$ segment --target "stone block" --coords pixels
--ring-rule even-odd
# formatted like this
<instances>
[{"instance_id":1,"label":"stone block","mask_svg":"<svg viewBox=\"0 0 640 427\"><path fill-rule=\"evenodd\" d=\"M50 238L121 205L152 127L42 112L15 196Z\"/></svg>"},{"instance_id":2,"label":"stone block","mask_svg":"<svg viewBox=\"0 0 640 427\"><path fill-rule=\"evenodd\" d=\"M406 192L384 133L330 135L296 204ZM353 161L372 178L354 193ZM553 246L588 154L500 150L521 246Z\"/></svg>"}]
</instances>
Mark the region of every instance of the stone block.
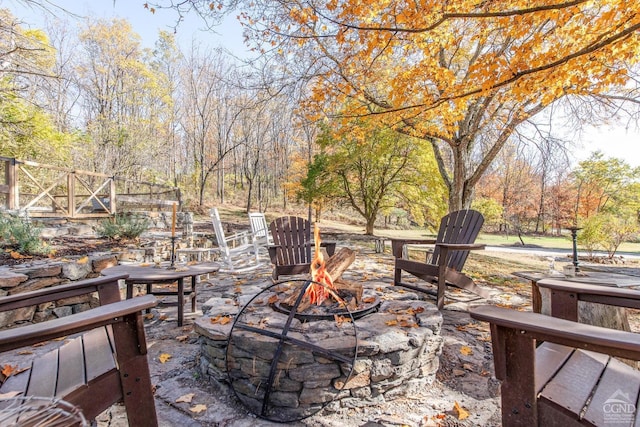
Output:
<instances>
[{"instance_id":1,"label":"stone block","mask_svg":"<svg viewBox=\"0 0 640 427\"><path fill-rule=\"evenodd\" d=\"M0 326L4 327L15 323L22 322L30 322L34 319L34 315L36 312L36 307L32 306L33 307L26 307L10 311L0 312Z\"/></svg>"},{"instance_id":2,"label":"stone block","mask_svg":"<svg viewBox=\"0 0 640 427\"><path fill-rule=\"evenodd\" d=\"M90 273L92 272L92 265L89 261L88 257L83 257L75 261L68 262L62 265L62 276L72 281L80 280L86 277Z\"/></svg>"},{"instance_id":3,"label":"stone block","mask_svg":"<svg viewBox=\"0 0 640 427\"><path fill-rule=\"evenodd\" d=\"M53 263L55 264L50 264L35 266L29 266L21 267L14 269L14 273L27 275L31 279L47 277L59 276L62 271L62 263Z\"/></svg>"},{"instance_id":4,"label":"stone block","mask_svg":"<svg viewBox=\"0 0 640 427\"><path fill-rule=\"evenodd\" d=\"M17 286L10 290L9 294L12 295L44 288L56 285L64 281L64 279L57 277L43 277L41 278L31 279Z\"/></svg>"},{"instance_id":5,"label":"stone block","mask_svg":"<svg viewBox=\"0 0 640 427\"><path fill-rule=\"evenodd\" d=\"M0 286L3 288L12 288L24 282L29 279L29 275L17 273L4 269L0 269Z\"/></svg>"},{"instance_id":6,"label":"stone block","mask_svg":"<svg viewBox=\"0 0 640 427\"><path fill-rule=\"evenodd\" d=\"M115 255L105 255L100 257L91 258L92 269L94 273L99 273L103 270L110 267L116 266L118 263L117 259Z\"/></svg>"},{"instance_id":7,"label":"stone block","mask_svg":"<svg viewBox=\"0 0 640 427\"><path fill-rule=\"evenodd\" d=\"M72 308L73 307L68 306L64 306L60 307L55 307L52 311L56 317L60 318L68 316L72 314L73 313Z\"/></svg>"}]
</instances>

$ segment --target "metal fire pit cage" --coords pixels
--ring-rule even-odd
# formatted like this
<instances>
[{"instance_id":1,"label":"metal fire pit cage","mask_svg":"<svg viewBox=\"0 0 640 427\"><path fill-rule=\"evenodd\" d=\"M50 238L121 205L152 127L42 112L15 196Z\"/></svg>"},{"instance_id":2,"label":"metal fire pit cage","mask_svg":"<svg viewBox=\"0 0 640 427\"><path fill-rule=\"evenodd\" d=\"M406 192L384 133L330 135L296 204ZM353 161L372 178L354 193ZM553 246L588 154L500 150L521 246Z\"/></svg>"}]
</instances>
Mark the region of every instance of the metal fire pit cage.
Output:
<instances>
[{"instance_id":1,"label":"metal fire pit cage","mask_svg":"<svg viewBox=\"0 0 640 427\"><path fill-rule=\"evenodd\" d=\"M298 310L302 311L305 291L313 282L309 280L291 280L273 284L251 299L237 315L228 338L226 358L226 366L230 385L238 398L253 414L268 420L283 423L297 421L313 415L329 404L344 387L352 373L357 355L357 329L352 314L345 308L345 315L332 315L330 320L302 320L296 317ZM288 313L274 310L273 305L286 299L293 302ZM323 305L310 307L305 310L322 311Z\"/></svg>"}]
</instances>

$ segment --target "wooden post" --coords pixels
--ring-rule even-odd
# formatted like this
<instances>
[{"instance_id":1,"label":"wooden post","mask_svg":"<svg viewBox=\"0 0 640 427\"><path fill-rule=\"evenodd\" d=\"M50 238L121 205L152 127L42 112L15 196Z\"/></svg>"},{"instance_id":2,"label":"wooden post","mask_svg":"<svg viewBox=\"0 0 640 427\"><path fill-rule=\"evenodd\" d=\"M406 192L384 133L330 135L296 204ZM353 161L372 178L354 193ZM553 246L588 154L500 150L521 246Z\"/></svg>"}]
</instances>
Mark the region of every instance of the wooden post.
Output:
<instances>
[{"instance_id":1,"label":"wooden post","mask_svg":"<svg viewBox=\"0 0 640 427\"><path fill-rule=\"evenodd\" d=\"M15 158L11 158L6 162L5 167L5 175L6 183L8 187L7 200L7 209L12 210L19 209L19 201L18 182L17 167Z\"/></svg>"},{"instance_id":2,"label":"wooden post","mask_svg":"<svg viewBox=\"0 0 640 427\"><path fill-rule=\"evenodd\" d=\"M67 208L68 214L72 218L76 218L77 214L75 206L75 171L73 171L68 173L67 178L68 191L67 200Z\"/></svg>"},{"instance_id":3,"label":"wooden post","mask_svg":"<svg viewBox=\"0 0 640 427\"><path fill-rule=\"evenodd\" d=\"M115 178L111 176L110 181L110 213L111 215L115 215L116 211L116 189Z\"/></svg>"}]
</instances>

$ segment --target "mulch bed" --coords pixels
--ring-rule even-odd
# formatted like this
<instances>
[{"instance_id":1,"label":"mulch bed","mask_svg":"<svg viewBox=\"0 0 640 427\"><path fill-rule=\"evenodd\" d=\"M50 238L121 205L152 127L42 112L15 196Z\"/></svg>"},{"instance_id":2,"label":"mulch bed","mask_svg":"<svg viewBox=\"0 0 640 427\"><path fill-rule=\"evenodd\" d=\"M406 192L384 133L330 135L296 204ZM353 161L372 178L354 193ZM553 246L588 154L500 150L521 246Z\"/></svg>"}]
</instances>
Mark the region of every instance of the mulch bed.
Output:
<instances>
[{"instance_id":1,"label":"mulch bed","mask_svg":"<svg viewBox=\"0 0 640 427\"><path fill-rule=\"evenodd\" d=\"M34 261L50 259L60 259L72 257L89 255L99 252L107 252L128 246L129 242L118 241L105 239L87 238L82 238L66 236L62 236L46 241L47 245L52 248L52 252L48 255L37 255L23 256L16 253L15 248L9 247L2 248L0 254L0 266L12 266L30 263Z\"/></svg>"}]
</instances>

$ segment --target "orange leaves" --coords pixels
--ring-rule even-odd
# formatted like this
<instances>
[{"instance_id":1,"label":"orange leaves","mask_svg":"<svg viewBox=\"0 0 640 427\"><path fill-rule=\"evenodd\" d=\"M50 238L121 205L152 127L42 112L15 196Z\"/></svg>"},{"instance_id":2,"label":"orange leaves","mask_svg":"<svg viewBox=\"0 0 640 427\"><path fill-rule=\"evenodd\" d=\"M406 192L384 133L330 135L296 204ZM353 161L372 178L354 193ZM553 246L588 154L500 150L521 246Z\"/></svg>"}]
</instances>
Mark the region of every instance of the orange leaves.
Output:
<instances>
[{"instance_id":1,"label":"orange leaves","mask_svg":"<svg viewBox=\"0 0 640 427\"><path fill-rule=\"evenodd\" d=\"M12 259L27 259L32 258L31 256L23 255L16 251L10 250L9 252Z\"/></svg>"},{"instance_id":2,"label":"orange leaves","mask_svg":"<svg viewBox=\"0 0 640 427\"><path fill-rule=\"evenodd\" d=\"M210 323L213 324L218 324L225 325L231 322L232 320L233 319L229 316L225 316L219 315L212 318L210 318Z\"/></svg>"},{"instance_id":3,"label":"orange leaves","mask_svg":"<svg viewBox=\"0 0 640 427\"><path fill-rule=\"evenodd\" d=\"M172 358L172 355L167 353L162 353L158 356L158 360L163 364L165 363Z\"/></svg>"},{"instance_id":4,"label":"orange leaves","mask_svg":"<svg viewBox=\"0 0 640 427\"><path fill-rule=\"evenodd\" d=\"M17 366L6 364L5 364L0 372L5 378L9 377L10 376L17 370Z\"/></svg>"}]
</instances>

